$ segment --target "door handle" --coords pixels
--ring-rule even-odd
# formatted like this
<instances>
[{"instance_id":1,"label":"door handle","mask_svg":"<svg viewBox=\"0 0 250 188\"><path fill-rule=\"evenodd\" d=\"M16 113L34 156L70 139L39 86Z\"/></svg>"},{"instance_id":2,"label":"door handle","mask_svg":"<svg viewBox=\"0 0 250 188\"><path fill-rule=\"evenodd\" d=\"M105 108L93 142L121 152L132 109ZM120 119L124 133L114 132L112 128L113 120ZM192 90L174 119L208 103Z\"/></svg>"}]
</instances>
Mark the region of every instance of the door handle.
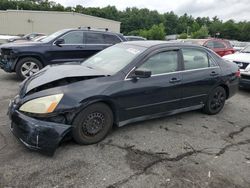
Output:
<instances>
[{"instance_id":1,"label":"door handle","mask_svg":"<svg viewBox=\"0 0 250 188\"><path fill-rule=\"evenodd\" d=\"M172 79L168 81L171 83L177 83L181 81L181 79L177 78L173 77L175 78L170 78Z\"/></svg>"},{"instance_id":2,"label":"door handle","mask_svg":"<svg viewBox=\"0 0 250 188\"><path fill-rule=\"evenodd\" d=\"M219 75L217 72L213 71L210 73L210 76L215 76Z\"/></svg>"}]
</instances>

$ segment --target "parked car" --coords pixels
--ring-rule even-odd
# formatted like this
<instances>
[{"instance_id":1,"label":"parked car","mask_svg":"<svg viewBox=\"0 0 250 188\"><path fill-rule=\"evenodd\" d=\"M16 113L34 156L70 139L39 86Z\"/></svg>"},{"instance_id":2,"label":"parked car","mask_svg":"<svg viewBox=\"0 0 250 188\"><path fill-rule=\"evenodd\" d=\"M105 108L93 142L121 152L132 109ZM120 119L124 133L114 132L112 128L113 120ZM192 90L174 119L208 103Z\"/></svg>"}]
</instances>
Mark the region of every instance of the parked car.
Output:
<instances>
[{"instance_id":1,"label":"parked car","mask_svg":"<svg viewBox=\"0 0 250 188\"><path fill-rule=\"evenodd\" d=\"M220 56L223 57L225 55L231 54L235 53L235 49L234 49L229 41L224 39L209 38L207 39L188 39L183 41L186 42L190 42L188 43L198 44L206 47L211 49L215 52Z\"/></svg>"},{"instance_id":2,"label":"parked car","mask_svg":"<svg viewBox=\"0 0 250 188\"><path fill-rule=\"evenodd\" d=\"M128 41L137 41L148 40L146 38L139 36L125 36L125 39Z\"/></svg>"},{"instance_id":3,"label":"parked car","mask_svg":"<svg viewBox=\"0 0 250 188\"><path fill-rule=\"evenodd\" d=\"M42 36L38 36L33 38L34 39L28 40L17 40L12 43L19 43L32 42L38 42L47 37L46 35Z\"/></svg>"},{"instance_id":4,"label":"parked car","mask_svg":"<svg viewBox=\"0 0 250 188\"><path fill-rule=\"evenodd\" d=\"M43 36L46 34L40 33L30 33L26 35L22 36L24 37L17 36L19 37L15 37L8 39L8 42L13 42L21 40L23 41L24 40L28 41L33 40L31 39L38 37L39 36Z\"/></svg>"},{"instance_id":5,"label":"parked car","mask_svg":"<svg viewBox=\"0 0 250 188\"><path fill-rule=\"evenodd\" d=\"M18 36L4 35L0 35L0 45L8 42L9 39L14 37L18 37Z\"/></svg>"},{"instance_id":6,"label":"parked car","mask_svg":"<svg viewBox=\"0 0 250 188\"><path fill-rule=\"evenodd\" d=\"M51 155L65 136L72 136L78 144L94 144L104 139L114 124L119 127L133 122L145 120L187 111L201 109L208 114L216 114L221 111L226 100L235 94L238 88L239 70L237 64L225 61L210 50L203 47L179 43L169 43L161 41L136 41L117 44L98 53L82 63L70 63L62 65L50 65L27 79L21 86L20 92L11 103L9 109L9 116L11 120L11 130L28 148L42 151Z\"/></svg>"},{"instance_id":7,"label":"parked car","mask_svg":"<svg viewBox=\"0 0 250 188\"><path fill-rule=\"evenodd\" d=\"M250 45L249 45L239 52L234 54L224 56L223 58L230 61L235 63L239 66L241 73L240 85L241 87L250 88Z\"/></svg>"},{"instance_id":8,"label":"parked car","mask_svg":"<svg viewBox=\"0 0 250 188\"><path fill-rule=\"evenodd\" d=\"M237 52L242 50L247 46L249 45L249 42L236 41L237 40L231 40L230 43L235 50Z\"/></svg>"},{"instance_id":9,"label":"parked car","mask_svg":"<svg viewBox=\"0 0 250 188\"><path fill-rule=\"evenodd\" d=\"M42 36L39 36L32 39L32 41L36 42L41 41L47 37L46 35Z\"/></svg>"},{"instance_id":10,"label":"parked car","mask_svg":"<svg viewBox=\"0 0 250 188\"><path fill-rule=\"evenodd\" d=\"M19 79L24 79L39 71L41 69L47 65L52 64L63 63L71 61L81 61L108 47L112 45L126 40L121 34L105 31L86 29L81 28L79 29L67 29L59 31L45 38L39 42L17 43L11 43L0 46L1 52L0 63L0 67L7 72L16 72Z\"/></svg>"}]
</instances>

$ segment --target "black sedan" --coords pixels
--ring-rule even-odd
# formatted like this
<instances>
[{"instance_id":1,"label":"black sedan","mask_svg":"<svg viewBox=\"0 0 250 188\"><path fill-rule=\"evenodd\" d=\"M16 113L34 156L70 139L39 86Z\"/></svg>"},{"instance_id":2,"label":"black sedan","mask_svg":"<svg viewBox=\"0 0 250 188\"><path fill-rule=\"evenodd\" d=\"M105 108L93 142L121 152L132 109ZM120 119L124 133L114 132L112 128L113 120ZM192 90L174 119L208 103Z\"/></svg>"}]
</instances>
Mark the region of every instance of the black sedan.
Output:
<instances>
[{"instance_id":1,"label":"black sedan","mask_svg":"<svg viewBox=\"0 0 250 188\"><path fill-rule=\"evenodd\" d=\"M23 144L29 148L52 154L61 141L66 137L72 137L79 144L94 144L104 139L113 126L122 126L130 123L193 110L201 109L206 113L212 115L221 111L227 99L237 92L240 74L237 65L222 59L210 50L203 47L180 43L171 43L156 41L139 41L121 43L106 49L90 58L82 63L71 63L60 65L49 65L37 73L25 80L21 86L20 92L10 104L9 111L12 132Z\"/></svg>"}]
</instances>

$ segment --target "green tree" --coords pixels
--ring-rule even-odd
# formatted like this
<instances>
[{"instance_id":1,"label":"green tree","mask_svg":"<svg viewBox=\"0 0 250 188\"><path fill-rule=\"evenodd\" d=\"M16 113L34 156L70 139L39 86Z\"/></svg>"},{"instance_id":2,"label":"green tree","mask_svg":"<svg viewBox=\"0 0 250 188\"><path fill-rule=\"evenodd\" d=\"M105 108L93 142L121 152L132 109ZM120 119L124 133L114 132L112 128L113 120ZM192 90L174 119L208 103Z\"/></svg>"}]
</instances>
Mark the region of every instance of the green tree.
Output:
<instances>
[{"instance_id":1,"label":"green tree","mask_svg":"<svg viewBox=\"0 0 250 188\"><path fill-rule=\"evenodd\" d=\"M139 33L139 35L144 37L150 40L164 40L166 35L165 30L163 23L162 23L158 25L154 25L148 30L141 30Z\"/></svg>"},{"instance_id":2,"label":"green tree","mask_svg":"<svg viewBox=\"0 0 250 188\"><path fill-rule=\"evenodd\" d=\"M163 25L164 23L165 30L169 35L172 34L177 34L177 30L178 18L179 20L178 16L171 11L172 12L164 13L163 16Z\"/></svg>"},{"instance_id":3,"label":"green tree","mask_svg":"<svg viewBox=\"0 0 250 188\"><path fill-rule=\"evenodd\" d=\"M188 37L187 33L183 33L181 34L180 34L178 38L181 39L187 39Z\"/></svg>"},{"instance_id":4,"label":"green tree","mask_svg":"<svg viewBox=\"0 0 250 188\"><path fill-rule=\"evenodd\" d=\"M221 30L221 35L219 35L223 38L230 39L235 39L240 38L239 35L240 35L240 31L237 25L233 20L230 20L226 22L223 25L222 32Z\"/></svg>"},{"instance_id":5,"label":"green tree","mask_svg":"<svg viewBox=\"0 0 250 188\"><path fill-rule=\"evenodd\" d=\"M202 26L198 31L192 33L191 36L192 38L197 39L207 38L209 36L209 32L207 27L206 26Z\"/></svg>"}]
</instances>

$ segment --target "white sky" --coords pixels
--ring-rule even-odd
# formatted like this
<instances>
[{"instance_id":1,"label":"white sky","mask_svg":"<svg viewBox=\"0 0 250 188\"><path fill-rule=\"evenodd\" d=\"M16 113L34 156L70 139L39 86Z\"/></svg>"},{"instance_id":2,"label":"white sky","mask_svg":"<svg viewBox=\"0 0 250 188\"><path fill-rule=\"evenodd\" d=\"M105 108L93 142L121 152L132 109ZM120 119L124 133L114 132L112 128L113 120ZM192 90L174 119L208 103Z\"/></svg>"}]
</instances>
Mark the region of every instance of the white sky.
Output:
<instances>
[{"instance_id":1,"label":"white sky","mask_svg":"<svg viewBox=\"0 0 250 188\"><path fill-rule=\"evenodd\" d=\"M237 21L250 21L250 0L53 0L56 2L61 4L65 6L74 6L79 4L85 7L104 7L109 5L116 6L119 10L123 10L127 7L147 8L151 10L156 10L162 13L170 11L174 11L176 14L181 15L185 13L191 14L192 16L197 17L209 16L211 18L214 16L218 16L219 18L224 20L233 19Z\"/></svg>"}]
</instances>

